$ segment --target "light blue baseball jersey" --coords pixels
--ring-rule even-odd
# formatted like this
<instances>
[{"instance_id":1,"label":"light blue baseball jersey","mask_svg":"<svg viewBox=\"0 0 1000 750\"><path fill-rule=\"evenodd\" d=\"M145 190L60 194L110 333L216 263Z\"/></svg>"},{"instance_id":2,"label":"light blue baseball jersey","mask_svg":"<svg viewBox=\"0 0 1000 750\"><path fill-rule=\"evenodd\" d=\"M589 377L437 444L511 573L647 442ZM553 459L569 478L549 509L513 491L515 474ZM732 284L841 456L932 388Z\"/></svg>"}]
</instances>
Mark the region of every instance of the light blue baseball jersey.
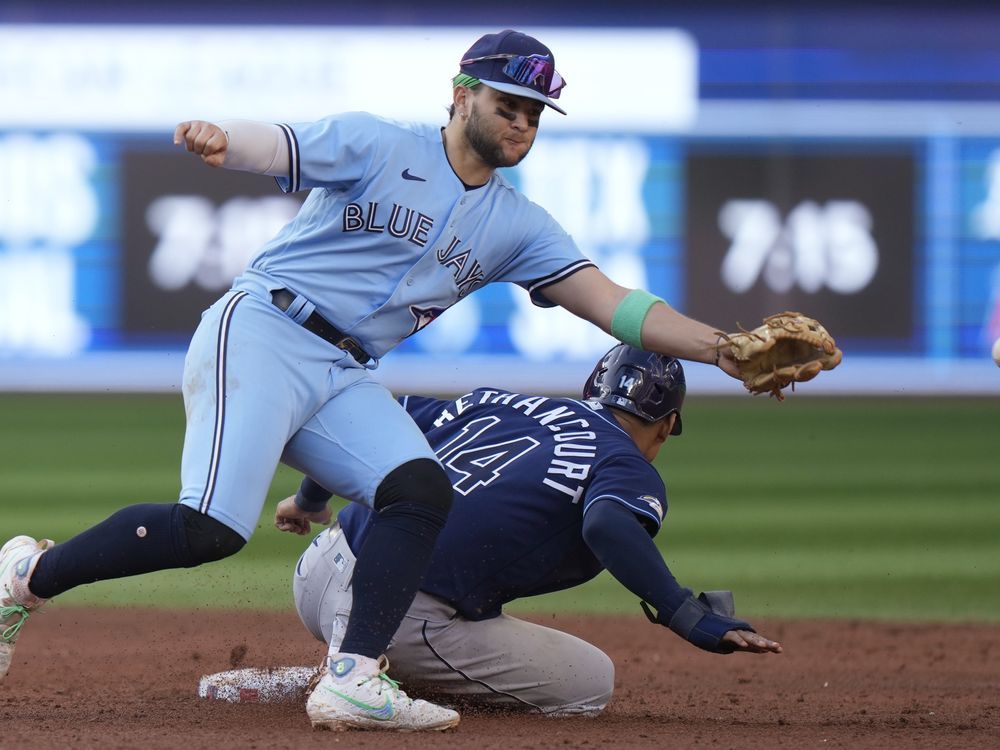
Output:
<instances>
[{"instance_id":1,"label":"light blue baseball jersey","mask_svg":"<svg viewBox=\"0 0 1000 750\"><path fill-rule=\"evenodd\" d=\"M514 281L529 290L536 305L552 306L540 292L547 286L593 264L581 253L572 239L546 211L527 199L496 172L485 185L471 189L458 178L445 155L441 127L395 122L357 111L334 116L313 123L282 125L291 154L289 176L276 178L284 192L313 188L296 217L256 256L241 279L270 289L285 287L312 301L319 313L346 333L355 337L372 357L380 357L473 291L492 281Z\"/></svg>"}]
</instances>

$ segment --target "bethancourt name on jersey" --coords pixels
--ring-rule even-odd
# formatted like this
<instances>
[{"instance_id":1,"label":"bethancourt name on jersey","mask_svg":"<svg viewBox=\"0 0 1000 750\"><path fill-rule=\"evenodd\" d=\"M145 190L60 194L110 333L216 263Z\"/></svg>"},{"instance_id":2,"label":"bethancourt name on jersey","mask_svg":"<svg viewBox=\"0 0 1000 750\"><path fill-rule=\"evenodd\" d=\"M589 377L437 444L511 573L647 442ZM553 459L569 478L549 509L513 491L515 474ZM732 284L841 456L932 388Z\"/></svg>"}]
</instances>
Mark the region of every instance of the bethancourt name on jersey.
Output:
<instances>
[{"instance_id":1,"label":"bethancourt name on jersey","mask_svg":"<svg viewBox=\"0 0 1000 750\"><path fill-rule=\"evenodd\" d=\"M586 482L593 468L593 460L598 456L597 435L587 420L565 404L567 399L560 399L563 403L545 411L540 408L551 399L540 396L524 396L520 394L495 390L481 389L455 399L450 406L443 409L433 423L434 427L440 427L477 405L505 406L546 426L553 434L553 455L549 463L543 483L547 486L570 497L574 504L579 502L586 488ZM603 409L602 405L596 402L573 401L580 409L595 412ZM501 420L495 415L483 419ZM483 425L483 429L488 429L490 425ZM585 460L570 461L570 458Z\"/></svg>"}]
</instances>

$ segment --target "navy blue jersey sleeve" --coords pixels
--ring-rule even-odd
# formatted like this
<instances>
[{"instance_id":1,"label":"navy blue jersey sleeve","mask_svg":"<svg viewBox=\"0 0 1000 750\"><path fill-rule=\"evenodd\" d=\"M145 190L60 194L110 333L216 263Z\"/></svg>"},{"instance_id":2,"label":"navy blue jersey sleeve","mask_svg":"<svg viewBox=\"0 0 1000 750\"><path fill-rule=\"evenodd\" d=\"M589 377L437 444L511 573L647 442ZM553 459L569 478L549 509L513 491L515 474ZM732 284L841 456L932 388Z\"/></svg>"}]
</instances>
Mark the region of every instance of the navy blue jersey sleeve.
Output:
<instances>
[{"instance_id":1,"label":"navy blue jersey sleeve","mask_svg":"<svg viewBox=\"0 0 1000 750\"><path fill-rule=\"evenodd\" d=\"M627 508L641 518L653 536L659 530L667 509L666 490L662 479L656 469L638 452L616 455L601 464L585 495L583 509L584 517L594 503L601 500L611 500Z\"/></svg>"}]
</instances>

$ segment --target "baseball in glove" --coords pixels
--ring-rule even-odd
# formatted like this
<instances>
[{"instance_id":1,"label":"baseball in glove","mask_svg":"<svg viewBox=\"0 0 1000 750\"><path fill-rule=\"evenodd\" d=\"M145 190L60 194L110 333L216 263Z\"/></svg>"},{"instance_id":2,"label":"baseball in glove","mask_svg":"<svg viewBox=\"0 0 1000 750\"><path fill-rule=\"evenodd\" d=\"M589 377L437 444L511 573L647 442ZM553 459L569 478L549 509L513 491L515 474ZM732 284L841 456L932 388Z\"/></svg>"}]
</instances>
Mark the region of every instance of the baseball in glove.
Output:
<instances>
[{"instance_id":1,"label":"baseball in glove","mask_svg":"<svg viewBox=\"0 0 1000 750\"><path fill-rule=\"evenodd\" d=\"M841 362L842 353L824 326L816 320L795 312L787 311L766 317L760 326L750 331L744 330L730 334L718 332L720 349L729 346L745 387L753 394L768 393L780 401L784 399L782 388L813 379L820 371L833 369Z\"/></svg>"}]
</instances>

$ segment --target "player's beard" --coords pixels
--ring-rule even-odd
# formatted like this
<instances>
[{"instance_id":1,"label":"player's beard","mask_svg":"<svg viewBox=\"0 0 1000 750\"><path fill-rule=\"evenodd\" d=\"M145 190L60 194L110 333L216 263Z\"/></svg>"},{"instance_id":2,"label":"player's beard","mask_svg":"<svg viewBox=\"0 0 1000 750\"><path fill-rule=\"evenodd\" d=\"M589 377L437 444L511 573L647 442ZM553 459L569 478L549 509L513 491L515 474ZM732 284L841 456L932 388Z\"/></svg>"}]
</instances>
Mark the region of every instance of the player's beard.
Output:
<instances>
[{"instance_id":1,"label":"player's beard","mask_svg":"<svg viewBox=\"0 0 1000 750\"><path fill-rule=\"evenodd\" d=\"M516 166L527 154L530 150L530 146L523 154L515 158L506 156L503 148L496 137L491 135L484 125L477 106L474 102L470 108L469 116L465 126L464 133L469 144L484 163L492 169Z\"/></svg>"}]
</instances>

